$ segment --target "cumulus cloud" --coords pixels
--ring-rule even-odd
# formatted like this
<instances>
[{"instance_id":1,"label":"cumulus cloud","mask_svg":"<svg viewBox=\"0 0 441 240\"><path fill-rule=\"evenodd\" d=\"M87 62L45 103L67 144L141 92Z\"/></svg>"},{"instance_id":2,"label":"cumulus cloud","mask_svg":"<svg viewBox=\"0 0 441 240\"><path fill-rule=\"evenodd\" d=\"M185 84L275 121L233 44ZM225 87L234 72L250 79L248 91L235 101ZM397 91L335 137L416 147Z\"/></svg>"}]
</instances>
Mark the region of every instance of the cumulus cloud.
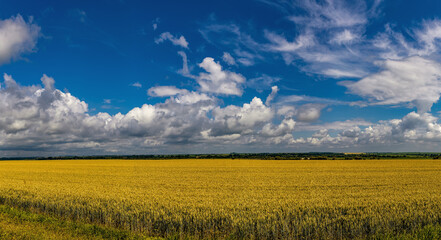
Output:
<instances>
[{"instance_id":1,"label":"cumulus cloud","mask_svg":"<svg viewBox=\"0 0 441 240\"><path fill-rule=\"evenodd\" d=\"M241 87L242 84L245 83L245 78L240 74L228 71L222 69L222 67L219 62L215 62L213 58L207 57L198 65L206 71L206 73L200 73L196 80L200 86L200 90L204 92L208 92L220 94L241 96L243 91Z\"/></svg>"},{"instance_id":2,"label":"cumulus cloud","mask_svg":"<svg viewBox=\"0 0 441 240\"><path fill-rule=\"evenodd\" d=\"M38 38L40 31L40 27L32 22L32 17L27 23L22 16L18 14L17 16L9 18L10 19L0 20L0 65L9 62L9 61L19 59L21 55L32 52L34 51Z\"/></svg>"},{"instance_id":3,"label":"cumulus cloud","mask_svg":"<svg viewBox=\"0 0 441 240\"><path fill-rule=\"evenodd\" d=\"M4 76L5 88L0 89L0 112L9 114L3 114L0 118L0 136L2 148L15 147L17 146L40 147L46 143L51 144L58 142L62 143L71 140L69 134L64 134L71 131L79 136L85 133L85 129L82 125L82 120L89 108L86 103L77 99L70 94L62 92L53 88L53 79L44 75L41 79L45 87L43 88L36 86L23 87L16 83L14 79L6 73Z\"/></svg>"},{"instance_id":4,"label":"cumulus cloud","mask_svg":"<svg viewBox=\"0 0 441 240\"><path fill-rule=\"evenodd\" d=\"M240 107L232 105L228 106L224 108L217 107L213 109L212 114L214 118L214 122L215 126L211 130L212 135L218 136L219 135L238 133L250 133L258 124L270 121L275 113L269 107L265 106L260 98L255 97L249 104L247 103Z\"/></svg>"},{"instance_id":5,"label":"cumulus cloud","mask_svg":"<svg viewBox=\"0 0 441 240\"><path fill-rule=\"evenodd\" d=\"M394 119L380 122L376 124L372 124L363 129L357 126L346 129L342 131L332 138L326 129L322 129L318 131L312 136L308 138L296 139L296 142L305 145L311 144L317 146L325 146L328 148L338 148L343 149L348 148L375 149L390 148L390 146L404 146L403 150L415 150L416 143L426 143L423 147L427 147L433 151L438 145L441 140L441 124L437 123L439 119L428 113L420 113L412 112L400 119Z\"/></svg>"},{"instance_id":6,"label":"cumulus cloud","mask_svg":"<svg viewBox=\"0 0 441 240\"><path fill-rule=\"evenodd\" d=\"M216 99L204 93L192 92L184 92L180 94L174 99L177 103L184 104L193 104L204 101L213 101L213 103Z\"/></svg>"},{"instance_id":7,"label":"cumulus cloud","mask_svg":"<svg viewBox=\"0 0 441 240\"><path fill-rule=\"evenodd\" d=\"M182 92L178 96L170 98L166 102L153 105L145 104L141 107L134 108L126 114L119 113L112 116L106 113L99 113L91 116L88 112L88 106L85 102L81 101L69 93L65 93L53 87L53 79L44 75L41 80L45 87L33 86L19 86L11 76L4 74L4 88L0 88L0 112L8 112L0 116L0 140L1 150L27 149L29 151L48 151L52 148L62 151L69 151L69 147L81 148L81 147L104 151L114 148L122 150L121 146L130 146L133 148L173 142L187 142L196 141L208 123L207 112L214 108L214 99L204 94ZM120 141L121 147L117 145L114 141Z\"/></svg>"},{"instance_id":8,"label":"cumulus cloud","mask_svg":"<svg viewBox=\"0 0 441 240\"><path fill-rule=\"evenodd\" d=\"M370 98L373 103L383 105L390 105L404 103L410 103L417 107L418 111L424 112L429 111L433 103L437 102L441 93L441 65L436 62L415 56L401 60L387 60L382 63L383 70L368 76L356 82L341 82L341 84L347 87L351 93L359 95L363 97Z\"/></svg>"},{"instance_id":9,"label":"cumulus cloud","mask_svg":"<svg viewBox=\"0 0 441 240\"><path fill-rule=\"evenodd\" d=\"M251 101L240 106L232 105L220 106L217 99L205 93L188 91L164 85L162 94L159 87L151 90L155 96L170 96L165 101L155 104L146 104L134 108L125 114L119 113L112 115L104 113L91 114L88 110L88 105L71 94L56 89L54 79L45 75L41 78L42 86L21 86L9 75L5 74L0 90L0 112L9 113L0 115L0 151L4 153L22 151L38 153L80 154L87 153L141 153L147 149L160 149L164 151L171 146L204 146L208 147L223 146L249 146L257 144L262 147L278 146L282 149L347 149L397 145L406 146L422 142L435 145L441 141L441 125L438 118L428 113L411 112L402 118L371 123L360 119L314 124L310 123L319 119L321 110L324 105L316 104L269 106L256 96ZM317 131L309 137L296 138L296 131Z\"/></svg>"},{"instance_id":10,"label":"cumulus cloud","mask_svg":"<svg viewBox=\"0 0 441 240\"><path fill-rule=\"evenodd\" d=\"M173 86L156 86L158 87L153 87L148 90L148 95L155 97L168 97L175 96L175 97L171 99L177 103L182 104L193 104L202 101L213 101L216 99L212 97L211 97L204 93L192 92L189 91L185 89L179 89Z\"/></svg>"},{"instance_id":11,"label":"cumulus cloud","mask_svg":"<svg viewBox=\"0 0 441 240\"><path fill-rule=\"evenodd\" d=\"M184 89L179 89L174 86L156 86L158 87L153 87L149 89L148 90L148 95L155 97L165 97L174 96L174 95L187 93L188 91Z\"/></svg>"},{"instance_id":12,"label":"cumulus cloud","mask_svg":"<svg viewBox=\"0 0 441 240\"><path fill-rule=\"evenodd\" d=\"M184 48L188 48L188 44L189 45L184 36L181 35L179 38L174 36L169 32L163 32L156 40L155 38L155 43L158 44L163 42L167 40L171 42L172 44L176 46L180 46Z\"/></svg>"},{"instance_id":13,"label":"cumulus cloud","mask_svg":"<svg viewBox=\"0 0 441 240\"><path fill-rule=\"evenodd\" d=\"M42 82L45 89L49 90L53 90L54 88L55 80L51 77L49 77L45 74L44 73L42 79L41 77L41 82Z\"/></svg>"},{"instance_id":14,"label":"cumulus cloud","mask_svg":"<svg viewBox=\"0 0 441 240\"><path fill-rule=\"evenodd\" d=\"M297 121L306 122L311 122L315 121L319 118L321 114L321 110L326 106L322 104L314 104L310 103L312 104L305 104L298 108L296 111L294 116L295 116Z\"/></svg>"},{"instance_id":15,"label":"cumulus cloud","mask_svg":"<svg viewBox=\"0 0 441 240\"><path fill-rule=\"evenodd\" d=\"M297 122L305 124L305 123L309 124L306 126L311 126L309 123L315 122L319 119L321 115L321 111L326 107L326 105L321 103L308 103L301 105L294 107L296 106L290 105L283 105L279 106L277 110L277 114L283 116L287 117L294 118Z\"/></svg>"},{"instance_id":16,"label":"cumulus cloud","mask_svg":"<svg viewBox=\"0 0 441 240\"><path fill-rule=\"evenodd\" d=\"M291 134L292 136L292 130L293 132L296 123L293 119L287 118L286 117L279 125L275 126L271 123L267 123L262 129L261 133L263 136L272 137L282 136L284 135Z\"/></svg>"},{"instance_id":17,"label":"cumulus cloud","mask_svg":"<svg viewBox=\"0 0 441 240\"><path fill-rule=\"evenodd\" d=\"M245 144L258 141L272 144L277 142L286 141L293 136L288 136L294 127L294 120L287 118L280 123L276 123L274 110L264 104L260 98L254 97L250 103L246 103L241 106L230 105L223 107L219 106L217 99L204 93L185 90L170 86L157 87L149 89L151 96L170 96L163 102L155 104L145 104L140 107L136 107L125 114L119 113L112 115L102 112L95 114L89 113L88 105L72 95L55 88L54 79L45 75L41 78L42 86L21 86L10 75L4 74L4 81L0 90L0 112L9 113L0 115L0 149L1 153L23 151L30 153L84 154L88 152L92 154L103 153L142 153L143 149L148 148L160 149L170 145L179 146L189 144L195 145L209 142L213 144L229 143L236 145ZM103 100L108 103L112 101Z\"/></svg>"}]
</instances>

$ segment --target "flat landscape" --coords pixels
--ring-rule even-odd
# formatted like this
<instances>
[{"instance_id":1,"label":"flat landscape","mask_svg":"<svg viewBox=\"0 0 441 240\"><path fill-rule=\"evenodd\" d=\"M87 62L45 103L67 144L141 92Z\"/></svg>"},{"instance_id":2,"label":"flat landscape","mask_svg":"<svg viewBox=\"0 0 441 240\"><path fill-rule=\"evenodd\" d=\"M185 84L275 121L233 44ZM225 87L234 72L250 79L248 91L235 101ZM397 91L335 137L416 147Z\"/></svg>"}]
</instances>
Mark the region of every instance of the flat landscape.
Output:
<instances>
[{"instance_id":1,"label":"flat landscape","mask_svg":"<svg viewBox=\"0 0 441 240\"><path fill-rule=\"evenodd\" d=\"M294 239L438 239L441 235L441 161L422 159L364 160L266 160L222 159L148 160L68 160L0 161L0 237L23 239L77 239L104 238L125 239L162 238L183 239L273 239L277 238Z\"/></svg>"}]
</instances>

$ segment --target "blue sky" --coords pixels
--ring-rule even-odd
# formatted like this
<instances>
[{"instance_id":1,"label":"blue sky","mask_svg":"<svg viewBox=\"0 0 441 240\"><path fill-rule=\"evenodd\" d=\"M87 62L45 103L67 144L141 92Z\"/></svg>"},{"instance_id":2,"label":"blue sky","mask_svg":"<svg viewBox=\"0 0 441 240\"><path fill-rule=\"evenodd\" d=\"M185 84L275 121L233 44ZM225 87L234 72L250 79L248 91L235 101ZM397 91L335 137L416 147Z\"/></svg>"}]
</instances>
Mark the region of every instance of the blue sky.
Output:
<instances>
[{"instance_id":1,"label":"blue sky","mask_svg":"<svg viewBox=\"0 0 441 240\"><path fill-rule=\"evenodd\" d=\"M323 0L271 1L267 0L239 1L163 1L159 2L120 0L86 1L0 1L0 138L0 154L4 156L179 153L235 152L382 151L438 151L441 144L441 131L439 98L441 93L440 20L441 4L436 1L357 1Z\"/></svg>"}]
</instances>

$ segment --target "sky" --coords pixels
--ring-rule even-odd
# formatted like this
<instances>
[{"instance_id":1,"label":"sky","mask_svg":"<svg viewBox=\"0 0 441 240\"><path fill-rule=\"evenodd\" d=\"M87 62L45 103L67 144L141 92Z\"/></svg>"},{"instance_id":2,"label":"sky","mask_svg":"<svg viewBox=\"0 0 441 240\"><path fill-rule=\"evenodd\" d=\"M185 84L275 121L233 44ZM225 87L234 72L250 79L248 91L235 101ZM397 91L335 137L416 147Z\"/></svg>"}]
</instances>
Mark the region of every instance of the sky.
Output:
<instances>
[{"instance_id":1,"label":"sky","mask_svg":"<svg viewBox=\"0 0 441 240\"><path fill-rule=\"evenodd\" d=\"M166 1L107 0L87 1L50 1L0 0L0 157L84 155L259 152L379 152L441 151L441 103L441 1L377 0L366 1L320 0Z\"/></svg>"}]
</instances>

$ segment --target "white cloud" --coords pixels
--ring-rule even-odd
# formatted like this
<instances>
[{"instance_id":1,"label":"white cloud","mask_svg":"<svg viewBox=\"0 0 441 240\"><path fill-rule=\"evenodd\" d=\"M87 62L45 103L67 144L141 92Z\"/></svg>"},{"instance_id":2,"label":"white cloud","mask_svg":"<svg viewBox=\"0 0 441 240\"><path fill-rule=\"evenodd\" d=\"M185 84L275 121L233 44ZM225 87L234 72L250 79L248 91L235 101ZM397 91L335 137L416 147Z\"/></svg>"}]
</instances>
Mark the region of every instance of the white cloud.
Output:
<instances>
[{"instance_id":1,"label":"white cloud","mask_svg":"<svg viewBox=\"0 0 441 240\"><path fill-rule=\"evenodd\" d=\"M217 136L222 135L237 133L252 133L254 128L259 124L264 123L269 121L274 117L274 113L269 107L265 106L260 98L255 97L249 104L245 104L241 107L231 105L224 108L217 107L213 109L212 113L214 120L214 126L211 130L211 135Z\"/></svg>"},{"instance_id":2,"label":"white cloud","mask_svg":"<svg viewBox=\"0 0 441 240\"><path fill-rule=\"evenodd\" d=\"M306 15L300 15L291 16L291 20L297 24L305 25L311 28L319 28L326 29L340 27L351 27L366 24L368 19L367 12L368 10L365 1L352 1L349 3L342 0L328 0L320 2L315 1L301 0L294 3L295 7L306 10Z\"/></svg>"},{"instance_id":3,"label":"white cloud","mask_svg":"<svg viewBox=\"0 0 441 240\"><path fill-rule=\"evenodd\" d=\"M246 67L251 66L255 64L257 60L262 60L262 58L259 54L250 52L251 51L236 49L235 48L234 52L237 57L237 62Z\"/></svg>"},{"instance_id":4,"label":"white cloud","mask_svg":"<svg viewBox=\"0 0 441 240\"><path fill-rule=\"evenodd\" d=\"M9 61L19 59L21 55L32 52L34 51L40 31L40 27L32 22L32 17L29 22L25 22L21 15L18 14L16 17L12 17L4 20L0 20L0 65L9 62Z\"/></svg>"},{"instance_id":5,"label":"white cloud","mask_svg":"<svg viewBox=\"0 0 441 240\"><path fill-rule=\"evenodd\" d=\"M36 153L82 154L113 153L142 153L146 147L165 150L167 146L207 143L217 144L230 143L236 146L253 142L272 144L289 141L293 138L291 132L294 127L294 121L287 118L278 124L272 123L275 115L274 110L263 104L262 100L256 97L249 103L238 106L231 105L224 107L218 106L215 98L211 97L204 93L190 92L171 87L163 88L164 93L154 93L161 95L174 95L162 102L154 105L148 104L134 108L126 114L119 113L112 116L107 113L89 114L87 104L68 93L53 88L53 79L44 75L41 80L45 84L45 88L38 86L23 87L18 84L8 75L4 75L5 88L0 88L0 112L8 112L8 115L0 115L0 151L4 153L9 152L24 151L29 154Z\"/></svg>"},{"instance_id":6,"label":"white cloud","mask_svg":"<svg viewBox=\"0 0 441 240\"><path fill-rule=\"evenodd\" d=\"M53 88L53 79L43 75L41 79L46 88L36 86L24 87L17 84L11 76L4 74L4 87L0 89L0 112L9 113L0 115L0 151L13 151L20 149L32 152L67 152L74 153L79 149L93 149L100 152L109 150L128 151L123 148L139 150L148 145L159 145L169 143L197 141L201 136L201 132L207 129L208 120L207 112L214 108L214 100L205 94L193 93L183 93L169 99L163 103L152 105L146 104L139 108L134 108L126 114L119 113L112 116L106 113L99 113L91 116L88 112L88 105L70 94Z\"/></svg>"},{"instance_id":7,"label":"white cloud","mask_svg":"<svg viewBox=\"0 0 441 240\"><path fill-rule=\"evenodd\" d=\"M0 89L0 112L8 112L0 117L0 137L3 141L2 146L6 147L16 145L32 145L37 140L42 141L47 137L47 145L58 141L62 142L69 141L69 136L65 136L67 139L59 139L56 135L63 134L70 130L80 135L82 134L81 119L85 115L88 110L87 104L79 100L68 93L64 93L53 88L53 79L44 75L41 79L46 88L41 88L36 86L24 87L20 86L13 80L11 76L5 74L4 79L7 87Z\"/></svg>"},{"instance_id":8,"label":"white cloud","mask_svg":"<svg viewBox=\"0 0 441 240\"><path fill-rule=\"evenodd\" d=\"M274 99L277 94L278 90L279 90L277 86L274 86L270 89L272 90L270 94L267 98L265 102L265 103L267 106L270 105L271 101Z\"/></svg>"},{"instance_id":9,"label":"white cloud","mask_svg":"<svg viewBox=\"0 0 441 240\"><path fill-rule=\"evenodd\" d=\"M210 92L220 94L242 96L242 90L241 85L245 82L245 78L242 75L224 70L222 70L222 66L211 57L206 57L198 66L202 68L208 73L200 73L196 80L200 86L200 90L204 92Z\"/></svg>"},{"instance_id":10,"label":"white cloud","mask_svg":"<svg viewBox=\"0 0 441 240\"><path fill-rule=\"evenodd\" d=\"M251 66L255 64L254 60L249 58L238 58L237 61L244 66Z\"/></svg>"},{"instance_id":11,"label":"white cloud","mask_svg":"<svg viewBox=\"0 0 441 240\"><path fill-rule=\"evenodd\" d=\"M290 42L284 37L268 31L265 31L265 37L273 44L268 47L272 50L279 52L294 52L302 48L305 48L314 45L314 37L311 35L307 34L298 36L295 41L291 42Z\"/></svg>"},{"instance_id":12,"label":"white cloud","mask_svg":"<svg viewBox=\"0 0 441 240\"><path fill-rule=\"evenodd\" d=\"M299 95L284 95L286 96L281 96L279 102L278 100L278 105L282 105L305 102L322 104L329 105L364 105L358 102L347 102L338 100L323 98L311 96Z\"/></svg>"},{"instance_id":13,"label":"white cloud","mask_svg":"<svg viewBox=\"0 0 441 240\"><path fill-rule=\"evenodd\" d=\"M279 53L287 65L295 65L305 72L322 75L333 78L354 77L363 77L372 68L372 59L377 60L379 55L374 52L369 39L365 39L364 36L368 22L378 14L378 9L381 1L366 2L361 0L351 1L336 0L314 1L305 0L295 1L269 1L263 0L263 2L282 10L295 25L296 32L294 36L284 36L273 30L266 30L264 34L269 43L263 45L262 51Z\"/></svg>"},{"instance_id":14,"label":"white cloud","mask_svg":"<svg viewBox=\"0 0 441 240\"><path fill-rule=\"evenodd\" d=\"M429 57L435 56L435 58L439 59L436 55L439 50L441 37L441 21L437 19L432 20L423 20L417 27L404 29L398 29L398 27L390 24L386 24L384 32L378 33L372 41L372 44L375 48L375 53L383 59L391 59L398 60L412 56Z\"/></svg>"},{"instance_id":15,"label":"white cloud","mask_svg":"<svg viewBox=\"0 0 441 240\"><path fill-rule=\"evenodd\" d=\"M366 75L367 73L360 70L353 71L349 70L335 69L327 69L322 71L323 74L334 78L358 78Z\"/></svg>"},{"instance_id":16,"label":"white cloud","mask_svg":"<svg viewBox=\"0 0 441 240\"><path fill-rule=\"evenodd\" d=\"M347 29L345 29L345 30L336 34L335 35L330 41L331 43L342 44L348 44L357 40L360 37L356 34Z\"/></svg>"},{"instance_id":17,"label":"white cloud","mask_svg":"<svg viewBox=\"0 0 441 240\"><path fill-rule=\"evenodd\" d=\"M362 149L369 149L378 151L380 149L387 151L392 147L403 146L402 150L411 151L419 151L423 148L431 149L431 152L438 147L439 142L441 142L441 124L439 124L437 118L428 113L419 114L412 111L401 119L394 119L386 121L381 121L376 124L372 124L367 127L362 129L357 126L350 127L342 131L333 138L327 133L327 129L322 129L309 138L303 139L303 144L312 144L322 146L329 148L341 148L339 149L349 148L353 149L358 147ZM424 145L416 144L418 143L424 143Z\"/></svg>"},{"instance_id":18,"label":"white cloud","mask_svg":"<svg viewBox=\"0 0 441 240\"><path fill-rule=\"evenodd\" d=\"M45 74L44 73L42 79L41 77L41 82L42 82L45 89L50 90L54 90L54 88L55 80L51 77L49 77Z\"/></svg>"},{"instance_id":19,"label":"white cloud","mask_svg":"<svg viewBox=\"0 0 441 240\"><path fill-rule=\"evenodd\" d=\"M232 57L230 53L226 52L224 52L222 58L223 61L229 65L236 65L236 62L234 58Z\"/></svg>"},{"instance_id":20,"label":"white cloud","mask_svg":"<svg viewBox=\"0 0 441 240\"><path fill-rule=\"evenodd\" d=\"M261 134L264 136L269 137L273 137L282 136L287 134L291 134L292 137L292 131L293 131L296 124L297 123L293 120L289 118L286 119L282 120L282 121L279 125L275 126L271 123L267 123L262 129Z\"/></svg>"},{"instance_id":21,"label":"white cloud","mask_svg":"<svg viewBox=\"0 0 441 240\"><path fill-rule=\"evenodd\" d=\"M181 69L177 72L183 75L183 76L192 77L189 70L188 65L188 61L186 53L182 51L178 51L178 53L182 58L183 62L183 66L182 69Z\"/></svg>"},{"instance_id":22,"label":"white cloud","mask_svg":"<svg viewBox=\"0 0 441 240\"><path fill-rule=\"evenodd\" d=\"M201 101L214 101L215 99L211 97L204 93L190 92L184 92L175 98L175 100L176 102L182 104L194 104Z\"/></svg>"},{"instance_id":23,"label":"white cloud","mask_svg":"<svg viewBox=\"0 0 441 240\"><path fill-rule=\"evenodd\" d=\"M347 87L351 93L359 95L370 99L374 104L387 105L391 105L403 103L410 103L416 106L418 110L424 112L429 111L433 103L437 102L441 93L441 65L436 62L419 57L411 57L403 60L387 60L382 63L383 70L368 76L356 82L341 82L341 84Z\"/></svg>"},{"instance_id":24,"label":"white cloud","mask_svg":"<svg viewBox=\"0 0 441 240\"><path fill-rule=\"evenodd\" d=\"M337 121L320 124L307 124L301 123L297 124L296 129L296 131L318 131L323 129L330 130L342 130L340 131L355 129L353 128L357 128L360 126L369 126L373 125L372 123L361 119L348 119L350 120L341 121Z\"/></svg>"},{"instance_id":25,"label":"white cloud","mask_svg":"<svg viewBox=\"0 0 441 240\"><path fill-rule=\"evenodd\" d=\"M221 108L216 99L204 93L196 92L165 86L163 95L174 95L159 104L147 104L134 108L125 114L120 113L113 115L106 113L90 114L86 103L69 94L54 88L54 79L44 74L41 79L43 86L20 86L11 76L4 74L4 83L0 89L0 111L9 113L0 115L0 151L3 155L19 153L23 154L42 153L55 154L143 153L148 149L164 152L168 149L183 146L197 152L203 147L212 151L219 145L236 147L259 146L259 150L277 147L283 150L296 149L336 149L402 146L414 146L417 142L436 150L441 139L441 125L438 118L428 113L411 112L402 118L371 123L361 119L315 124L309 123L318 119L323 105L315 104L272 106L265 105L261 99L256 97L241 106L229 105ZM296 131L317 131L311 137L295 138Z\"/></svg>"},{"instance_id":26,"label":"white cloud","mask_svg":"<svg viewBox=\"0 0 441 240\"><path fill-rule=\"evenodd\" d=\"M138 82L134 82L136 83L133 83L129 86L138 87L136 88L141 88L142 86L142 84Z\"/></svg>"},{"instance_id":27,"label":"white cloud","mask_svg":"<svg viewBox=\"0 0 441 240\"><path fill-rule=\"evenodd\" d=\"M439 20L433 20L431 21L425 21L424 20L422 29L416 29L415 32L416 37L423 47L422 52L420 55L427 55L436 52L439 48L439 40L441 40L441 21Z\"/></svg>"},{"instance_id":28,"label":"white cloud","mask_svg":"<svg viewBox=\"0 0 441 240\"><path fill-rule=\"evenodd\" d=\"M304 122L312 122L318 120L321 114L321 110L326 106L322 104L315 104L311 103L309 104L305 104L296 109L295 115L294 115L297 121Z\"/></svg>"},{"instance_id":29,"label":"white cloud","mask_svg":"<svg viewBox=\"0 0 441 240\"><path fill-rule=\"evenodd\" d=\"M156 86L158 87L153 87L147 90L149 96L158 97L165 97L174 96L174 95L187 93L188 91L184 89L179 89L173 86Z\"/></svg>"},{"instance_id":30,"label":"white cloud","mask_svg":"<svg viewBox=\"0 0 441 240\"><path fill-rule=\"evenodd\" d=\"M180 46L184 48L188 48L188 44L189 45L184 36L181 35L179 38L174 36L169 32L163 32L156 40L155 38L155 43L158 44L163 42L167 40L169 40L173 45Z\"/></svg>"}]
</instances>

